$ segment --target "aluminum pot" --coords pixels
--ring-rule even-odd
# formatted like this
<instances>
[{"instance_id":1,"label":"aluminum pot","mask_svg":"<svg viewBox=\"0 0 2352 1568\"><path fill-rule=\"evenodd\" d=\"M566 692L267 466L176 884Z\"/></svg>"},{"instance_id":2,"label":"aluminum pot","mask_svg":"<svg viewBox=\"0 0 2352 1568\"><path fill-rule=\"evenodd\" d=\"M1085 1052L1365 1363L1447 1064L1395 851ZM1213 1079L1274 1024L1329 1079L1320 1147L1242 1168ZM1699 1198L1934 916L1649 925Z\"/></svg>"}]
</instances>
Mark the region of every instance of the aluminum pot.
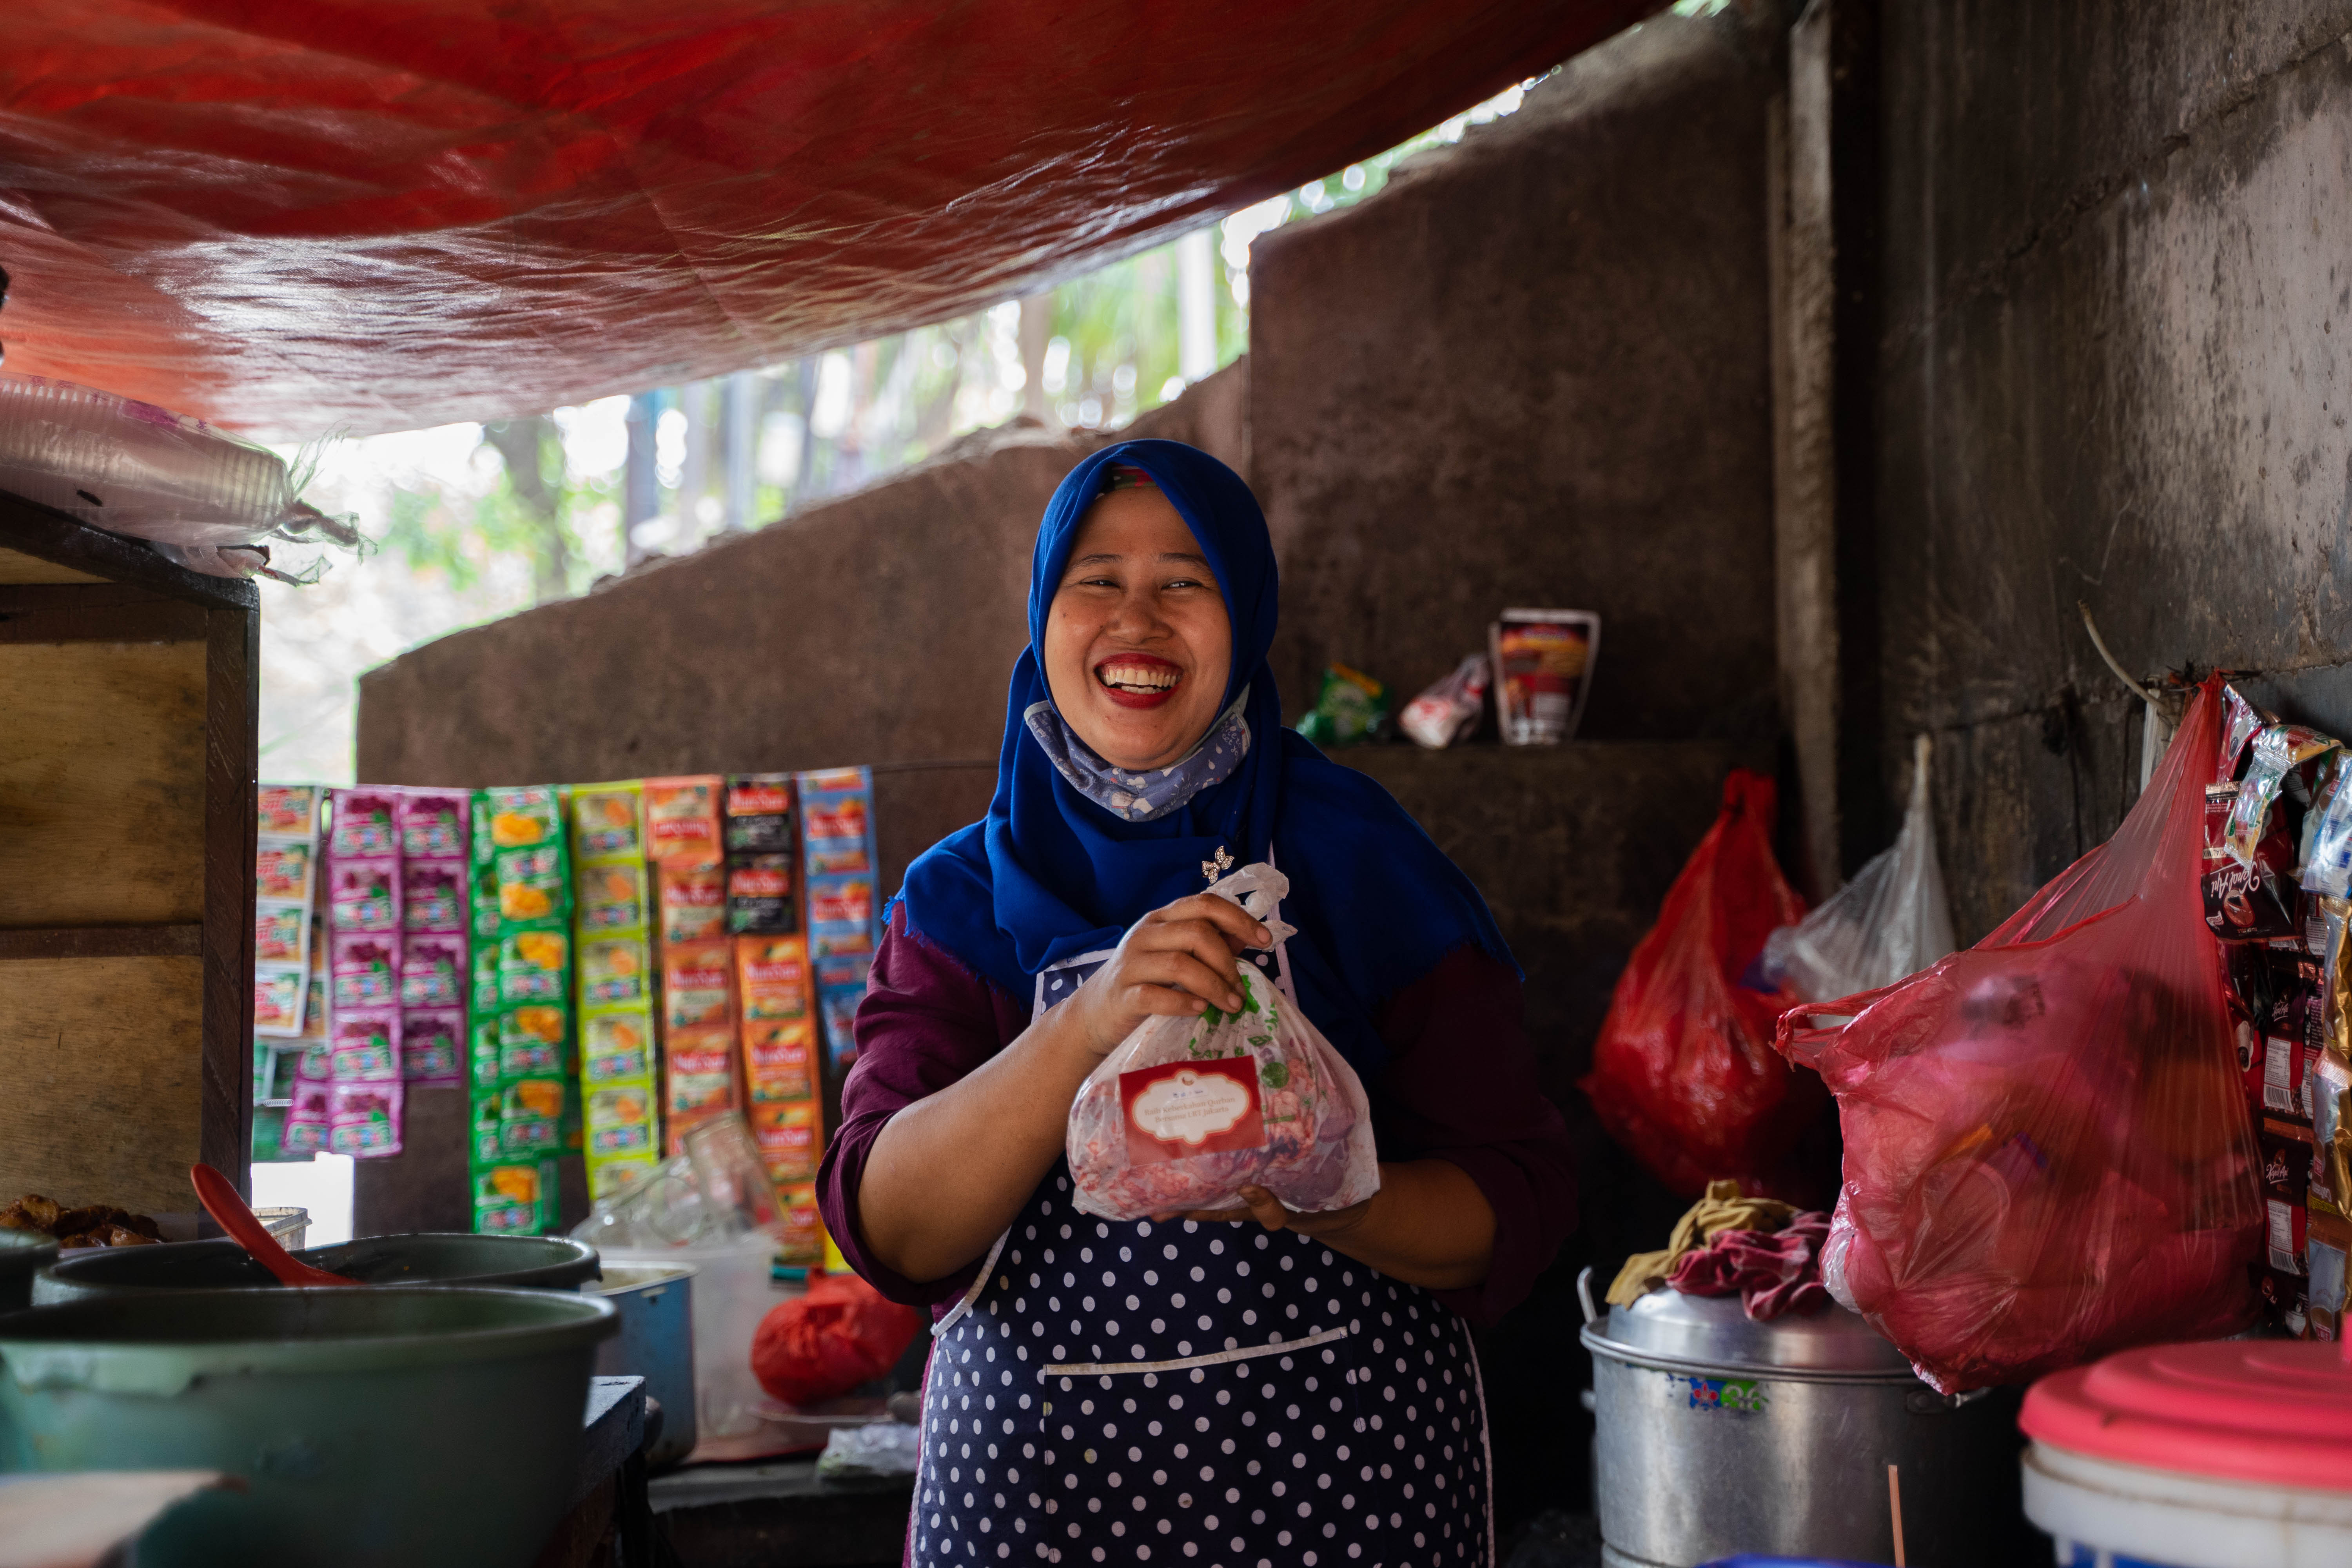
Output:
<instances>
[{"instance_id":1,"label":"aluminum pot","mask_svg":"<svg viewBox=\"0 0 2352 1568\"><path fill-rule=\"evenodd\" d=\"M683 1264L606 1265L601 1281L582 1284L583 1294L601 1295L614 1305L621 1320L619 1335L599 1347L595 1370L600 1376L644 1376L646 1394L659 1401L663 1415L660 1436L646 1456L648 1464L656 1469L684 1460L698 1441L692 1306L695 1267Z\"/></svg>"},{"instance_id":2,"label":"aluminum pot","mask_svg":"<svg viewBox=\"0 0 2352 1568\"><path fill-rule=\"evenodd\" d=\"M1748 1319L1738 1297L1708 1299L1662 1289L1601 1317L1593 1306L1589 1268L1579 1281L1587 1320L1580 1336L1594 1359L1595 1496L1607 1568L1685 1568L1743 1553L1895 1562L1887 1466L1898 1466L1907 1562L1930 1568L2041 1561L2049 1549L2023 1521L2019 1501L2017 1390L1945 1397L1917 1378L1900 1352L1855 1314L1839 1307L1763 1323Z\"/></svg>"},{"instance_id":3,"label":"aluminum pot","mask_svg":"<svg viewBox=\"0 0 2352 1568\"><path fill-rule=\"evenodd\" d=\"M598 1272L596 1249L572 1238L446 1233L415 1233L362 1238L293 1253L299 1261L372 1285L455 1285L573 1290ZM80 1250L47 1268L34 1281L32 1300L37 1305L166 1289L274 1288L277 1279L232 1239L224 1237L155 1246Z\"/></svg>"}]
</instances>

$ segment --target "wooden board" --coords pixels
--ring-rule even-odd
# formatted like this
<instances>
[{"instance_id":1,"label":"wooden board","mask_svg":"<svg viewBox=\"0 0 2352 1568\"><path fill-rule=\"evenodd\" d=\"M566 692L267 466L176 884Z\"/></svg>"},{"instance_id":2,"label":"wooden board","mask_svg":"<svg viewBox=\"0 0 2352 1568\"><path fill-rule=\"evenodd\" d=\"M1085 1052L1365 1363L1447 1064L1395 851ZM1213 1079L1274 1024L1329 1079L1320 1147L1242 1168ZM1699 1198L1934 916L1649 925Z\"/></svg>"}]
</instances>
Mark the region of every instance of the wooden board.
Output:
<instances>
[{"instance_id":1,"label":"wooden board","mask_svg":"<svg viewBox=\"0 0 2352 1568\"><path fill-rule=\"evenodd\" d=\"M195 958L19 960L0 970L0 1204L34 1190L67 1205L107 1203L146 1213L184 1211L194 1206L186 1170L200 1156L202 961Z\"/></svg>"},{"instance_id":2,"label":"wooden board","mask_svg":"<svg viewBox=\"0 0 2352 1568\"><path fill-rule=\"evenodd\" d=\"M109 579L52 563L40 557L12 549L0 548L0 584L90 584L105 582Z\"/></svg>"},{"instance_id":3,"label":"wooden board","mask_svg":"<svg viewBox=\"0 0 2352 1568\"><path fill-rule=\"evenodd\" d=\"M194 643L0 644L0 723L8 738L0 748L0 927L184 923L204 918L206 645ZM0 974L0 986L13 990L24 984L20 972Z\"/></svg>"}]
</instances>

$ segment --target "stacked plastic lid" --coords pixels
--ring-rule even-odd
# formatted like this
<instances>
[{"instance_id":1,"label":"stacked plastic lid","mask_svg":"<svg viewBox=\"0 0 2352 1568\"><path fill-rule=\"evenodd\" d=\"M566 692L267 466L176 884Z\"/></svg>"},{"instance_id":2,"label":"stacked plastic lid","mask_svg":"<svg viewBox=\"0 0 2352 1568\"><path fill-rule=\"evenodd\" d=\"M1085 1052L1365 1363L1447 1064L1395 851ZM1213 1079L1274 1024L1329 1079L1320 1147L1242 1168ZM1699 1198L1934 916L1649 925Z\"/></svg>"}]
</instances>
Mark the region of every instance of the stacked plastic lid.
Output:
<instances>
[{"instance_id":1,"label":"stacked plastic lid","mask_svg":"<svg viewBox=\"0 0 2352 1568\"><path fill-rule=\"evenodd\" d=\"M2051 1375L2034 1385L2024 1401L2019 1426L2036 1441L2084 1457L2203 1477L2352 1493L2352 1368L2336 1342L2257 1340L2169 1344L2124 1352L2091 1365Z\"/></svg>"},{"instance_id":2,"label":"stacked plastic lid","mask_svg":"<svg viewBox=\"0 0 2352 1568\"><path fill-rule=\"evenodd\" d=\"M168 560L209 574L243 577L264 574L289 581L310 581L322 569L326 546L355 547L362 542L354 527L300 503L285 461L268 449L240 441L197 419L89 388L34 377L0 375L0 489L100 529L146 541Z\"/></svg>"}]
</instances>

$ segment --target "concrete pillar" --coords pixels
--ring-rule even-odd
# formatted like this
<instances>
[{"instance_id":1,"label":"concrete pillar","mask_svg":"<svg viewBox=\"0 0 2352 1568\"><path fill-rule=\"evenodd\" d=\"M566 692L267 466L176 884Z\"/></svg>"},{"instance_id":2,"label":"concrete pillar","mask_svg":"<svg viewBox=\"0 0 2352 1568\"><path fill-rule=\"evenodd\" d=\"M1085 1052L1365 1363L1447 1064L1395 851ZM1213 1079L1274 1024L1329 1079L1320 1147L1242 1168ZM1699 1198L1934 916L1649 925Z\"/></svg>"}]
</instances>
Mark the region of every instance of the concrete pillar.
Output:
<instances>
[{"instance_id":1,"label":"concrete pillar","mask_svg":"<svg viewBox=\"0 0 2352 1568\"><path fill-rule=\"evenodd\" d=\"M648 391L631 395L626 419L627 448L624 475L623 521L625 563L633 566L646 558L646 552L635 537L636 527L656 518L659 510L659 487L655 447L656 426L658 416L658 392Z\"/></svg>"},{"instance_id":2,"label":"concrete pillar","mask_svg":"<svg viewBox=\"0 0 2352 1568\"><path fill-rule=\"evenodd\" d=\"M736 531L746 531L755 524L759 376L754 372L743 371L731 374L724 384L723 436L726 509L723 528Z\"/></svg>"}]
</instances>

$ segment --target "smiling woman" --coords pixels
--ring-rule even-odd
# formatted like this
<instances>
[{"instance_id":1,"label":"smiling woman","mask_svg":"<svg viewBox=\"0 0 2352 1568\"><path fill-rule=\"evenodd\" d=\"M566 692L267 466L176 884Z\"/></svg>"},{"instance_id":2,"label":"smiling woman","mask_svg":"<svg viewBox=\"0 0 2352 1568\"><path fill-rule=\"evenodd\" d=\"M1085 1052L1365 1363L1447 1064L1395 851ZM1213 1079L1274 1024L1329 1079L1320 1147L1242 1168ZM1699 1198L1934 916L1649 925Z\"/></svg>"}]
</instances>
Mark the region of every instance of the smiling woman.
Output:
<instances>
[{"instance_id":1,"label":"smiling woman","mask_svg":"<svg viewBox=\"0 0 2352 1568\"><path fill-rule=\"evenodd\" d=\"M858 1050L819 1186L826 1223L856 1268L887 1294L938 1312L909 1562L1168 1560L1490 1563L1492 1546L1483 1398L1465 1321L1489 1320L1521 1299L1573 1221L1572 1159L1521 1033L1519 974L1479 894L1382 790L1285 729L1267 655L1278 593L1271 539L1248 488L1204 453L1163 440L1110 446L1069 475L1046 511L1033 564L1029 647L1014 668L998 788L988 816L920 857L893 908L856 1022ZM1063 1146L1074 1096L1097 1065L1147 1019L1242 1011L1245 962L1320 1031L1367 1086L1380 1163L1378 1192L1347 1208L1303 1214L1245 1184L1234 1209L1114 1223L1076 1210ZM1234 868L1276 861L1290 888L1265 921L1204 889ZM1265 1063L1234 1079L1276 1114L1286 1083Z\"/></svg>"}]
</instances>

